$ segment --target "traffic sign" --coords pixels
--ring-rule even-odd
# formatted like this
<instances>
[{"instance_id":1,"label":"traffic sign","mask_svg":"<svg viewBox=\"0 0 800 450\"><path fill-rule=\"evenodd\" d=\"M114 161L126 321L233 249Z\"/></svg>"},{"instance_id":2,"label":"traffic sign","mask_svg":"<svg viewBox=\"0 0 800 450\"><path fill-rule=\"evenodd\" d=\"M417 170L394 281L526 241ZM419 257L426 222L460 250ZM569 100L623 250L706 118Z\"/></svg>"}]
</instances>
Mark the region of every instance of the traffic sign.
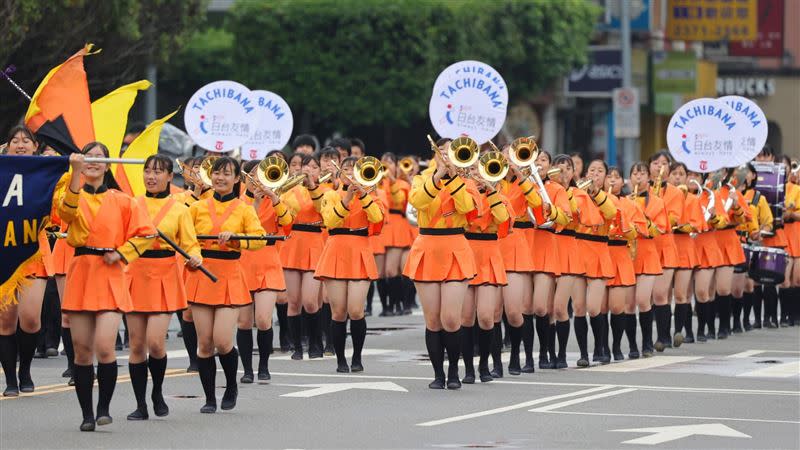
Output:
<instances>
[{"instance_id":1,"label":"traffic sign","mask_svg":"<svg viewBox=\"0 0 800 450\"><path fill-rule=\"evenodd\" d=\"M640 135L640 122L638 90L635 88L618 88L613 90L613 94L614 134L615 138L638 138Z\"/></svg>"}]
</instances>

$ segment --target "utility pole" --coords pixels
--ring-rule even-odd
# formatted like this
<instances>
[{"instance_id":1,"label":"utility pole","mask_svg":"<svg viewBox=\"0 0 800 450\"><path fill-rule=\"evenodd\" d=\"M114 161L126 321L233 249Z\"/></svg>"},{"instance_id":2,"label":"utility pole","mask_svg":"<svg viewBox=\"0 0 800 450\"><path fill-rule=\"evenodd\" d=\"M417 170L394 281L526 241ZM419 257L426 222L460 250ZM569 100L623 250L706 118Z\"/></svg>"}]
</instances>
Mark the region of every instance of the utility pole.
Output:
<instances>
[{"instance_id":1,"label":"utility pole","mask_svg":"<svg viewBox=\"0 0 800 450\"><path fill-rule=\"evenodd\" d=\"M627 88L632 87L631 63L631 41L630 18L630 6L628 0L621 0L621 13L620 22L622 53L622 62L623 76L622 87ZM639 155L635 153L635 139L631 138L622 138L622 166L627 174L634 162L639 160Z\"/></svg>"}]
</instances>

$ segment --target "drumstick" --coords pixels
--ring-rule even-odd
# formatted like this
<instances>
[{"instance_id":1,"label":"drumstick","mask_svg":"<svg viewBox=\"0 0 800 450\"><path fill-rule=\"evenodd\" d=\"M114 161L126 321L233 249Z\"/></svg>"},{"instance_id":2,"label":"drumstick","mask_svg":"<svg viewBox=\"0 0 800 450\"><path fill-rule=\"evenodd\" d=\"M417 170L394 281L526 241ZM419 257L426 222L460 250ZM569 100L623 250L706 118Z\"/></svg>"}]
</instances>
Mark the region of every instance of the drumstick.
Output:
<instances>
[{"instance_id":1,"label":"drumstick","mask_svg":"<svg viewBox=\"0 0 800 450\"><path fill-rule=\"evenodd\" d=\"M159 230L157 230L159 237L162 239L184 258L188 260L191 259L191 255L188 254L185 250L181 248L173 241L162 232ZM197 268L213 282L216 283L219 279L201 264Z\"/></svg>"},{"instance_id":2,"label":"drumstick","mask_svg":"<svg viewBox=\"0 0 800 450\"><path fill-rule=\"evenodd\" d=\"M256 236L240 235L232 235L228 240L249 241L254 240L277 241L282 241L287 239L287 236L271 235ZM221 237L218 235L198 235L197 238L199 240L217 240Z\"/></svg>"}]
</instances>

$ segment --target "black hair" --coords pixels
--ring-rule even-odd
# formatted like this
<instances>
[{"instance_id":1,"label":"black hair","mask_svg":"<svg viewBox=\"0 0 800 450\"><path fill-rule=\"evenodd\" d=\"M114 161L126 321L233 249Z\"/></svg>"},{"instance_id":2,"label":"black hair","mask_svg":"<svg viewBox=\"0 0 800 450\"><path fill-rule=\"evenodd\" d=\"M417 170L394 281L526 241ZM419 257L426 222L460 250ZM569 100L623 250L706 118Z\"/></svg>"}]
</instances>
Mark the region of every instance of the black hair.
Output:
<instances>
[{"instance_id":1,"label":"black hair","mask_svg":"<svg viewBox=\"0 0 800 450\"><path fill-rule=\"evenodd\" d=\"M341 167L344 167L346 163L347 164L355 164L356 160L357 162L359 158L351 156L349 156L341 161Z\"/></svg>"},{"instance_id":2,"label":"black hair","mask_svg":"<svg viewBox=\"0 0 800 450\"><path fill-rule=\"evenodd\" d=\"M548 163L552 165L552 161L553 161L552 155L548 151L539 149L539 153L540 155L544 155L547 157Z\"/></svg>"},{"instance_id":3,"label":"black hair","mask_svg":"<svg viewBox=\"0 0 800 450\"><path fill-rule=\"evenodd\" d=\"M244 172L249 173L260 163L260 160L249 160L242 164L242 169L240 169Z\"/></svg>"},{"instance_id":4,"label":"black hair","mask_svg":"<svg viewBox=\"0 0 800 450\"><path fill-rule=\"evenodd\" d=\"M614 172L617 173L620 178L624 178L622 170L617 166L608 166L607 171L607 176Z\"/></svg>"},{"instance_id":5,"label":"black hair","mask_svg":"<svg viewBox=\"0 0 800 450\"><path fill-rule=\"evenodd\" d=\"M633 174L636 171L643 171L647 173L649 179L650 170L649 172L649 164L647 164L643 162L637 162L631 166L630 173L629 171L629 176Z\"/></svg>"},{"instance_id":6,"label":"black hair","mask_svg":"<svg viewBox=\"0 0 800 450\"><path fill-rule=\"evenodd\" d=\"M326 146L319 152L318 157L320 161L323 157L328 157L333 158L340 162L340 156L339 152L335 148L330 146Z\"/></svg>"},{"instance_id":7,"label":"black hair","mask_svg":"<svg viewBox=\"0 0 800 450\"><path fill-rule=\"evenodd\" d=\"M649 157L648 162L648 167L653 162L658 159L662 157L666 158L668 164L672 164L673 160L669 152L665 150L660 150Z\"/></svg>"},{"instance_id":8,"label":"black hair","mask_svg":"<svg viewBox=\"0 0 800 450\"><path fill-rule=\"evenodd\" d=\"M133 122L127 126L126 134L137 133L142 133L146 128L146 124L142 122Z\"/></svg>"},{"instance_id":9,"label":"black hair","mask_svg":"<svg viewBox=\"0 0 800 450\"><path fill-rule=\"evenodd\" d=\"M155 154L149 156L145 161L144 168L150 167L154 169L158 169L163 170L169 173L172 173L174 168L172 160L168 157L164 155L160 154Z\"/></svg>"},{"instance_id":10,"label":"black hair","mask_svg":"<svg viewBox=\"0 0 800 450\"><path fill-rule=\"evenodd\" d=\"M287 160L287 164L291 164L292 161L296 158L300 158L301 162L301 165L303 160L306 155L300 154L302 153L293 153L293 154L289 156Z\"/></svg>"},{"instance_id":11,"label":"black hair","mask_svg":"<svg viewBox=\"0 0 800 450\"><path fill-rule=\"evenodd\" d=\"M351 143L351 147L359 147L364 154L366 155L366 150L364 142L361 139L357 138L350 138Z\"/></svg>"},{"instance_id":12,"label":"black hair","mask_svg":"<svg viewBox=\"0 0 800 450\"><path fill-rule=\"evenodd\" d=\"M451 142L453 140L449 138L440 138L436 140L436 143L437 147L442 147L442 146L446 145L447 142Z\"/></svg>"},{"instance_id":13,"label":"black hair","mask_svg":"<svg viewBox=\"0 0 800 450\"><path fill-rule=\"evenodd\" d=\"M590 161L588 165L586 165L587 170L588 168L592 163L597 162L601 163L606 173L607 176L608 174L609 167L608 164L604 161L606 160L601 159L597 158L599 159L594 159Z\"/></svg>"},{"instance_id":14,"label":"black hair","mask_svg":"<svg viewBox=\"0 0 800 450\"><path fill-rule=\"evenodd\" d=\"M789 170L791 167L791 163L792 163L791 159L787 154L786 156L785 154L780 156L780 160L786 165L786 169Z\"/></svg>"},{"instance_id":15,"label":"black hair","mask_svg":"<svg viewBox=\"0 0 800 450\"><path fill-rule=\"evenodd\" d=\"M316 152L317 148L317 142L316 138L312 135L308 134L301 134L296 136L292 143L292 149L295 150L301 146L311 146Z\"/></svg>"},{"instance_id":16,"label":"black hair","mask_svg":"<svg viewBox=\"0 0 800 450\"><path fill-rule=\"evenodd\" d=\"M349 155L351 148L351 141L346 138L334 138L329 142L328 146L335 148L341 148L347 151L348 155Z\"/></svg>"},{"instance_id":17,"label":"black hair","mask_svg":"<svg viewBox=\"0 0 800 450\"><path fill-rule=\"evenodd\" d=\"M320 166L320 161L318 157L314 155L303 155L303 160L302 158L301 166L305 166L309 164L313 161L314 163L315 161L318 166Z\"/></svg>"},{"instance_id":18,"label":"black hair","mask_svg":"<svg viewBox=\"0 0 800 450\"><path fill-rule=\"evenodd\" d=\"M35 135L32 130L27 127L23 125L19 125L12 127L5 142L9 144L16 134L21 132L27 136L31 140L36 144L37 148L36 153L38 154L42 150L38 148L40 143L39 139Z\"/></svg>"},{"instance_id":19,"label":"black hair","mask_svg":"<svg viewBox=\"0 0 800 450\"><path fill-rule=\"evenodd\" d=\"M286 155L280 150L271 150L273 151L269 151L266 155L267 157L276 156L281 158L285 160L286 162Z\"/></svg>"},{"instance_id":20,"label":"black hair","mask_svg":"<svg viewBox=\"0 0 800 450\"><path fill-rule=\"evenodd\" d=\"M765 157L774 157L777 155L776 154L773 148L770 144L765 144L761 151L759 152L758 156Z\"/></svg>"},{"instance_id":21,"label":"black hair","mask_svg":"<svg viewBox=\"0 0 800 450\"><path fill-rule=\"evenodd\" d=\"M81 149L80 153L85 155L89 151L96 147L100 148L106 158L109 158L110 153L106 145L98 141L94 141L87 144ZM118 190L122 190L115 179L112 173L110 168L110 164L107 164L108 167L104 175L103 183L109 188Z\"/></svg>"},{"instance_id":22,"label":"black hair","mask_svg":"<svg viewBox=\"0 0 800 450\"><path fill-rule=\"evenodd\" d=\"M222 156L217 159L214 162L211 169L211 172L219 171L227 167L231 167L234 173L234 175L237 181L235 183L233 189L233 193L238 197L241 191L241 183L239 177L241 173L241 166L237 160L229 156Z\"/></svg>"},{"instance_id":23,"label":"black hair","mask_svg":"<svg viewBox=\"0 0 800 450\"><path fill-rule=\"evenodd\" d=\"M382 155L381 159L386 158L390 159L392 162L396 163L398 160L397 155L396 155L392 152L387 152Z\"/></svg>"},{"instance_id":24,"label":"black hair","mask_svg":"<svg viewBox=\"0 0 800 450\"><path fill-rule=\"evenodd\" d=\"M574 171L574 163L571 157L571 156L564 154L560 154L555 157L551 164L555 166L556 165L563 163L567 163Z\"/></svg>"}]
</instances>

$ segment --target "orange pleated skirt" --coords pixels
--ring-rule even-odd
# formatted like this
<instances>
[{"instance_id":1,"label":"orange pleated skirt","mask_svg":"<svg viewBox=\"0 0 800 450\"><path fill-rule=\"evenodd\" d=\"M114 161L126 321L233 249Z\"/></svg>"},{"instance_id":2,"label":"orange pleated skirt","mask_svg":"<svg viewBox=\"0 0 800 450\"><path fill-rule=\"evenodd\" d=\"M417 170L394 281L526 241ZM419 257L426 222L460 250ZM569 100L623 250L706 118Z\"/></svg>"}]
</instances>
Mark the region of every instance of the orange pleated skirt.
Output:
<instances>
[{"instance_id":1,"label":"orange pleated skirt","mask_svg":"<svg viewBox=\"0 0 800 450\"><path fill-rule=\"evenodd\" d=\"M387 220L382 229L380 235L383 241L384 247L410 248L413 242L414 237L411 229L412 227L403 214L391 212L386 216Z\"/></svg>"},{"instance_id":2,"label":"orange pleated skirt","mask_svg":"<svg viewBox=\"0 0 800 450\"><path fill-rule=\"evenodd\" d=\"M186 286L188 303L216 307L235 307L247 305L253 302L247 285L242 267L239 259L223 259L215 258L204 252L203 259L203 265L219 279L215 284L198 270L186 270L187 277Z\"/></svg>"},{"instance_id":3,"label":"orange pleated skirt","mask_svg":"<svg viewBox=\"0 0 800 450\"><path fill-rule=\"evenodd\" d=\"M585 276L585 265L579 252L576 238L574 237L574 233L569 230L565 230L560 233L555 233L555 242L557 251L559 255L560 267L559 275L564 275ZM539 251L538 244L535 249ZM535 237L538 241L539 234Z\"/></svg>"},{"instance_id":4,"label":"orange pleated skirt","mask_svg":"<svg viewBox=\"0 0 800 450\"><path fill-rule=\"evenodd\" d=\"M278 249L274 242L267 242L267 245L256 251L247 251L243 252L240 260L249 291L256 292L267 290L278 291L286 291L286 286Z\"/></svg>"},{"instance_id":5,"label":"orange pleated skirt","mask_svg":"<svg viewBox=\"0 0 800 450\"><path fill-rule=\"evenodd\" d=\"M386 247L384 244L384 239L382 233L379 235L368 236L368 240L369 246L373 255L386 255Z\"/></svg>"},{"instance_id":6,"label":"orange pleated skirt","mask_svg":"<svg viewBox=\"0 0 800 450\"><path fill-rule=\"evenodd\" d=\"M528 251L530 252L533 263L533 272L550 274L554 276L559 276L562 272L562 258L566 259L559 248L559 244L555 233L544 229L525 229L526 237L528 241Z\"/></svg>"},{"instance_id":7,"label":"orange pleated skirt","mask_svg":"<svg viewBox=\"0 0 800 450\"><path fill-rule=\"evenodd\" d=\"M74 248L67 244L66 239L58 239L54 246L52 255L53 269L54 275L66 275L69 266L75 252Z\"/></svg>"},{"instance_id":8,"label":"orange pleated skirt","mask_svg":"<svg viewBox=\"0 0 800 450\"><path fill-rule=\"evenodd\" d=\"M463 234L445 235L436 235L420 234L413 243L402 274L414 281L427 282L463 281L470 280L476 276L477 272L473 251Z\"/></svg>"},{"instance_id":9,"label":"orange pleated skirt","mask_svg":"<svg viewBox=\"0 0 800 450\"><path fill-rule=\"evenodd\" d=\"M659 254L660 262L663 269L673 269L678 267L679 261L677 247L674 238L674 234L669 233L657 236L653 239L656 245L657 250Z\"/></svg>"},{"instance_id":10,"label":"orange pleated skirt","mask_svg":"<svg viewBox=\"0 0 800 450\"><path fill-rule=\"evenodd\" d=\"M664 272L660 262L660 256L656 245L653 239L638 238L636 245L636 256L633 262L636 275L660 275Z\"/></svg>"},{"instance_id":11,"label":"orange pleated skirt","mask_svg":"<svg viewBox=\"0 0 800 450\"><path fill-rule=\"evenodd\" d=\"M42 256L41 258L36 260L29 263L25 266L25 276L31 278L48 278L48 272L46 263L46 259L49 256Z\"/></svg>"},{"instance_id":12,"label":"orange pleated skirt","mask_svg":"<svg viewBox=\"0 0 800 450\"><path fill-rule=\"evenodd\" d=\"M676 267L677 269L684 270L693 269L699 266L700 262L695 241L689 234L679 233L674 234L674 241L678 251L678 263Z\"/></svg>"},{"instance_id":13,"label":"orange pleated skirt","mask_svg":"<svg viewBox=\"0 0 800 450\"><path fill-rule=\"evenodd\" d=\"M784 225L784 229L788 245L786 250L792 258L800 258L800 222L793 222L791 223L787 223Z\"/></svg>"},{"instance_id":14,"label":"orange pleated skirt","mask_svg":"<svg viewBox=\"0 0 800 450\"><path fill-rule=\"evenodd\" d=\"M132 304L129 292L126 288L124 265L121 261L108 266L100 255L87 254L73 257L71 261L67 272L65 293L62 302L62 311L73 312L89 312L116 311L126 313L132 311Z\"/></svg>"},{"instance_id":15,"label":"orange pleated skirt","mask_svg":"<svg viewBox=\"0 0 800 450\"><path fill-rule=\"evenodd\" d=\"M507 278L500 247L498 240L489 240L471 239L467 234L467 241L473 252L477 271L476 277L469 281L470 286L492 285L503 286L508 284Z\"/></svg>"},{"instance_id":16,"label":"orange pleated skirt","mask_svg":"<svg viewBox=\"0 0 800 450\"><path fill-rule=\"evenodd\" d=\"M607 286L612 287L625 287L634 286L636 282L636 274L634 268L633 261L630 257L630 253L627 246L627 242L621 240L619 244L615 243L609 243L608 250L611 261L612 270L614 274L612 279L607 282Z\"/></svg>"},{"instance_id":17,"label":"orange pleated skirt","mask_svg":"<svg viewBox=\"0 0 800 450\"><path fill-rule=\"evenodd\" d=\"M531 249L526 235L528 230L526 229L514 228L507 236L498 240L499 250L503 259L503 264L506 272L529 272L533 271L533 259L531 255Z\"/></svg>"},{"instance_id":18,"label":"orange pleated skirt","mask_svg":"<svg viewBox=\"0 0 800 450\"><path fill-rule=\"evenodd\" d=\"M719 230L712 232L715 236L722 255L723 266L733 266L741 264L745 262L745 257L740 240L735 229L729 229Z\"/></svg>"},{"instance_id":19,"label":"orange pleated skirt","mask_svg":"<svg viewBox=\"0 0 800 450\"><path fill-rule=\"evenodd\" d=\"M182 310L187 308L186 291L178 261L171 252L166 252L164 257L147 257L148 253L146 251L144 255L128 265L126 272L126 281L132 304L132 312L147 313L170 313Z\"/></svg>"},{"instance_id":20,"label":"orange pleated skirt","mask_svg":"<svg viewBox=\"0 0 800 450\"><path fill-rule=\"evenodd\" d=\"M613 279L615 275L611 258L607 242L601 241L596 241L583 238L579 236L576 240L577 248L584 265L585 278L594 279Z\"/></svg>"},{"instance_id":21,"label":"orange pleated skirt","mask_svg":"<svg viewBox=\"0 0 800 450\"><path fill-rule=\"evenodd\" d=\"M699 262L698 267L704 269L711 269L723 266L724 264L723 257L714 232L710 231L711 232L699 233L695 239L695 247Z\"/></svg>"},{"instance_id":22,"label":"orange pleated skirt","mask_svg":"<svg viewBox=\"0 0 800 450\"><path fill-rule=\"evenodd\" d=\"M765 237L763 240L763 245L769 247L778 248L782 248L786 249L789 245L785 230L783 228L775 230L775 235L769 237Z\"/></svg>"},{"instance_id":23,"label":"orange pleated skirt","mask_svg":"<svg viewBox=\"0 0 800 450\"><path fill-rule=\"evenodd\" d=\"M378 280L378 272L373 253L369 245L369 237L341 234L336 234L328 237L315 272L314 277L321 280L351 280L355 281Z\"/></svg>"},{"instance_id":24,"label":"orange pleated skirt","mask_svg":"<svg viewBox=\"0 0 800 450\"><path fill-rule=\"evenodd\" d=\"M311 232L307 231L293 230L280 251L281 265L285 269L304 271L315 271L324 247L324 237L322 232Z\"/></svg>"}]
</instances>

